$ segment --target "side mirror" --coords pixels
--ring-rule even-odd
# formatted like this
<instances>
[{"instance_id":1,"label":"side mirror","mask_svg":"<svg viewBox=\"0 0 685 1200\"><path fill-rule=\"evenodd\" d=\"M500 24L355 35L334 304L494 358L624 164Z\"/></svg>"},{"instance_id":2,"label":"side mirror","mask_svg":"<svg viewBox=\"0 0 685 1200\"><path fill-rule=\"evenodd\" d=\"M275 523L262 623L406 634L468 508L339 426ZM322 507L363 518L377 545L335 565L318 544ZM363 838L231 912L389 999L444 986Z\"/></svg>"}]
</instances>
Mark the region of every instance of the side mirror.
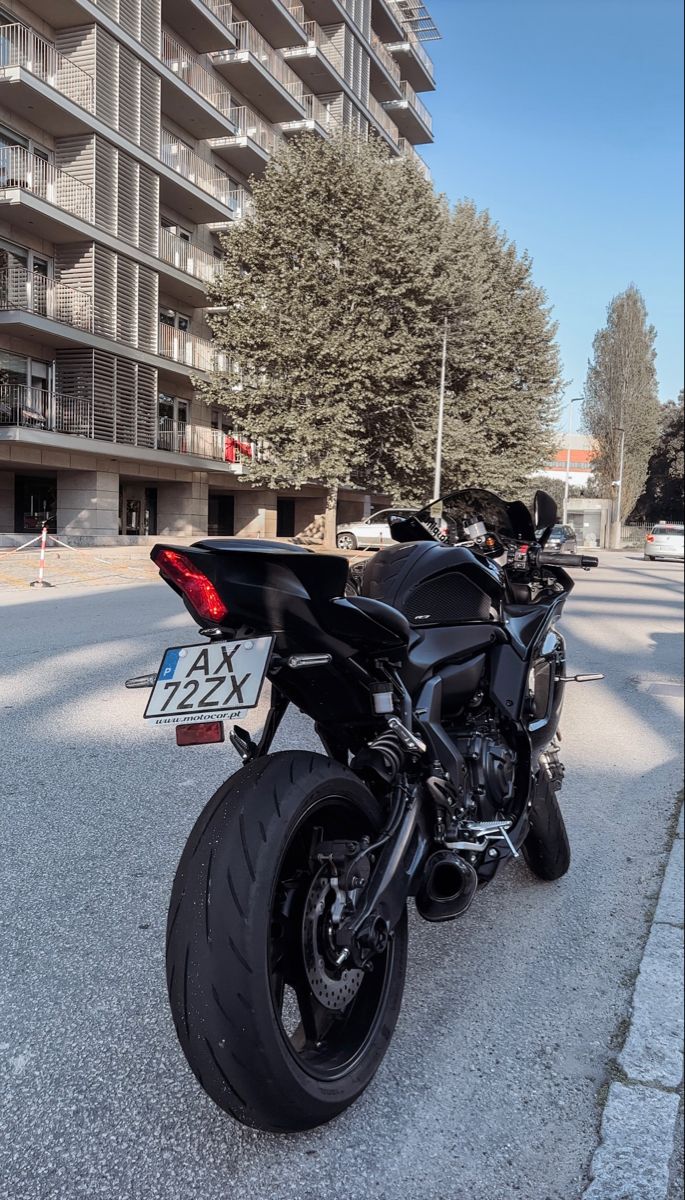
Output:
<instances>
[{"instance_id":1,"label":"side mirror","mask_svg":"<svg viewBox=\"0 0 685 1200\"><path fill-rule=\"evenodd\" d=\"M534 521L536 530L547 529L552 527L557 521L558 515L557 504L553 497L543 491L539 490L535 492L534 503Z\"/></svg>"}]
</instances>

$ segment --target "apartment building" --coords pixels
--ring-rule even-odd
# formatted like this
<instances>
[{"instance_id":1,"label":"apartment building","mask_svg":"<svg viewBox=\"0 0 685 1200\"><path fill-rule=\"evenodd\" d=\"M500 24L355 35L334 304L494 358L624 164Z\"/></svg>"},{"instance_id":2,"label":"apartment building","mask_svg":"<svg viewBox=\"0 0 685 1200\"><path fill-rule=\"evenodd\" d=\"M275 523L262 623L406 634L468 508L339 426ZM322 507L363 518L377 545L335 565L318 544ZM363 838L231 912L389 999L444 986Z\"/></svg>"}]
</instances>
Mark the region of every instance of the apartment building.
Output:
<instances>
[{"instance_id":1,"label":"apartment building","mask_svg":"<svg viewBox=\"0 0 685 1200\"><path fill-rule=\"evenodd\" d=\"M250 210L250 178L259 177L280 140L303 133L326 138L337 126L377 132L394 155L416 154L415 146L432 141L431 116L417 93L434 89L434 71L424 43L438 34L424 5L411 0L244 0L240 6L221 0L0 0L0 534L32 534L43 523L75 540L110 542L121 537L212 534L293 535L313 525L323 510L320 488L275 495L248 486L255 448L248 430L234 428L228 408L212 410L194 394L193 380L216 362L205 315L205 289L221 257L219 238ZM341 520L358 516L371 499L351 490L341 497Z\"/></svg>"}]
</instances>

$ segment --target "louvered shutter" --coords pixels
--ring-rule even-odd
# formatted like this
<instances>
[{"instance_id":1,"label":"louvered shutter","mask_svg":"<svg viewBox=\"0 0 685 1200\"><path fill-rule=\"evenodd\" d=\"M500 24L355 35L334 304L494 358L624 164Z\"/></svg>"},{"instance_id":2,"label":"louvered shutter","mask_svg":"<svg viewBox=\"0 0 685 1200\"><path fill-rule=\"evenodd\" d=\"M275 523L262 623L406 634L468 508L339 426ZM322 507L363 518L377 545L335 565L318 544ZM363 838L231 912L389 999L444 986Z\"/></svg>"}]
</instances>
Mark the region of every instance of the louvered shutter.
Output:
<instances>
[{"instance_id":1,"label":"louvered shutter","mask_svg":"<svg viewBox=\"0 0 685 1200\"><path fill-rule=\"evenodd\" d=\"M159 247L159 177L142 164L139 168L139 219L138 242L139 247L157 256Z\"/></svg>"},{"instance_id":2,"label":"louvered shutter","mask_svg":"<svg viewBox=\"0 0 685 1200\"><path fill-rule=\"evenodd\" d=\"M156 440L156 430L157 396L158 386L156 369L139 363L137 367L137 444L141 446L154 447Z\"/></svg>"},{"instance_id":3,"label":"louvered shutter","mask_svg":"<svg viewBox=\"0 0 685 1200\"><path fill-rule=\"evenodd\" d=\"M161 119L160 114L160 92L161 82L159 76L142 62L140 76L140 144L142 148L157 156L159 152Z\"/></svg>"},{"instance_id":4,"label":"louvered shutter","mask_svg":"<svg viewBox=\"0 0 685 1200\"><path fill-rule=\"evenodd\" d=\"M139 165L127 155L118 151L117 221L117 235L134 246L138 245L139 182Z\"/></svg>"},{"instance_id":5,"label":"louvered shutter","mask_svg":"<svg viewBox=\"0 0 685 1200\"><path fill-rule=\"evenodd\" d=\"M136 346L138 329L138 265L123 256L117 256L116 297L116 339L131 346Z\"/></svg>"},{"instance_id":6,"label":"louvered shutter","mask_svg":"<svg viewBox=\"0 0 685 1200\"><path fill-rule=\"evenodd\" d=\"M139 264L138 269L138 292L137 315L138 331L137 344L140 349L153 353L157 353L157 344L159 317L158 288L158 277L157 273Z\"/></svg>"},{"instance_id":7,"label":"louvered shutter","mask_svg":"<svg viewBox=\"0 0 685 1200\"><path fill-rule=\"evenodd\" d=\"M136 416L137 396L136 365L133 361L122 358L116 358L116 374L115 442L136 445Z\"/></svg>"},{"instance_id":8,"label":"louvered shutter","mask_svg":"<svg viewBox=\"0 0 685 1200\"><path fill-rule=\"evenodd\" d=\"M117 231L117 188L118 172L117 151L110 143L98 137L95 142L95 223L102 229L114 235Z\"/></svg>"},{"instance_id":9,"label":"louvered shutter","mask_svg":"<svg viewBox=\"0 0 685 1200\"><path fill-rule=\"evenodd\" d=\"M96 95L95 112L100 119L114 129L118 129L119 109L119 91L118 87L119 65L119 44L106 30L98 26L96 30Z\"/></svg>"},{"instance_id":10,"label":"louvered shutter","mask_svg":"<svg viewBox=\"0 0 685 1200\"><path fill-rule=\"evenodd\" d=\"M115 338L117 325L116 318L116 294L117 282L116 255L106 247L96 244L94 248L94 332L106 337Z\"/></svg>"},{"instance_id":11,"label":"louvered shutter","mask_svg":"<svg viewBox=\"0 0 685 1200\"><path fill-rule=\"evenodd\" d=\"M121 134L138 145L140 141L140 60L122 45L119 49L119 77L118 81L119 99L119 120L118 127Z\"/></svg>"}]
</instances>

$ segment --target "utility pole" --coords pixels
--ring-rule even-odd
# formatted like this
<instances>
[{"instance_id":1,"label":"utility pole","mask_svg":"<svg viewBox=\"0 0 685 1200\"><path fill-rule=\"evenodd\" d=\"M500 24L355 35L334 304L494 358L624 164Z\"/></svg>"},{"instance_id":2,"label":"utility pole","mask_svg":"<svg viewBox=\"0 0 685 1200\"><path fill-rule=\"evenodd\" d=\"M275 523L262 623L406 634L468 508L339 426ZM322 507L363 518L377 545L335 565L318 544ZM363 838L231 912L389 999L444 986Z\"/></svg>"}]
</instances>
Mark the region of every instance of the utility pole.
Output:
<instances>
[{"instance_id":1,"label":"utility pole","mask_svg":"<svg viewBox=\"0 0 685 1200\"><path fill-rule=\"evenodd\" d=\"M439 400L434 485L434 498L439 498L441 491L441 478L445 396L448 336L448 320L445 316L443 337L442 358Z\"/></svg>"},{"instance_id":2,"label":"utility pole","mask_svg":"<svg viewBox=\"0 0 685 1200\"><path fill-rule=\"evenodd\" d=\"M562 522L565 526L568 522L568 509L571 455L571 447L570 442L572 433L573 415L573 404L582 401L583 397L571 398L568 404L569 419L568 422L567 447L566 468L564 494Z\"/></svg>"},{"instance_id":3,"label":"utility pole","mask_svg":"<svg viewBox=\"0 0 685 1200\"><path fill-rule=\"evenodd\" d=\"M625 428L619 427L617 431L621 434L619 468L619 479L613 482L617 489L616 512L614 527L614 537L613 539L614 549L621 549L621 530L622 520L621 516L624 463L625 437Z\"/></svg>"}]
</instances>

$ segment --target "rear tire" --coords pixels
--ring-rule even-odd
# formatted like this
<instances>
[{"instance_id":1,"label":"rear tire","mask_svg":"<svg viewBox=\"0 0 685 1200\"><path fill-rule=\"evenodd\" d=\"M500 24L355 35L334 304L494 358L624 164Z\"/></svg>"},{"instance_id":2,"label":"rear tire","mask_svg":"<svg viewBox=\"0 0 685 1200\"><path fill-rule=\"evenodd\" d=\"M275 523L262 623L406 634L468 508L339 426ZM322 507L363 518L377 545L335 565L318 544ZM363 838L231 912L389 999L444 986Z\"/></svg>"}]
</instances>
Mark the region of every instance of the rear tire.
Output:
<instances>
[{"instance_id":1,"label":"rear tire","mask_svg":"<svg viewBox=\"0 0 685 1200\"><path fill-rule=\"evenodd\" d=\"M521 846L522 853L529 868L537 877L545 881L556 881L568 872L571 861L571 855L569 839L557 797L545 768L542 767L532 807L529 811L530 829Z\"/></svg>"},{"instance_id":2,"label":"rear tire","mask_svg":"<svg viewBox=\"0 0 685 1200\"><path fill-rule=\"evenodd\" d=\"M371 974L337 968L329 957L325 939L330 909L323 867L309 868L313 832L321 827L324 836L356 838L377 833L382 824L381 806L353 772L324 756L297 751L272 755L248 764L220 787L197 821L183 853L173 887L168 920L167 973L170 1002L179 1041L188 1062L204 1090L223 1109L248 1126L271 1131L305 1130L329 1121L355 1101L371 1081L387 1049L400 1010L407 956L406 910L385 953L376 956ZM337 987L337 1012L325 1002ZM312 946L313 959L302 947Z\"/></svg>"}]
</instances>

